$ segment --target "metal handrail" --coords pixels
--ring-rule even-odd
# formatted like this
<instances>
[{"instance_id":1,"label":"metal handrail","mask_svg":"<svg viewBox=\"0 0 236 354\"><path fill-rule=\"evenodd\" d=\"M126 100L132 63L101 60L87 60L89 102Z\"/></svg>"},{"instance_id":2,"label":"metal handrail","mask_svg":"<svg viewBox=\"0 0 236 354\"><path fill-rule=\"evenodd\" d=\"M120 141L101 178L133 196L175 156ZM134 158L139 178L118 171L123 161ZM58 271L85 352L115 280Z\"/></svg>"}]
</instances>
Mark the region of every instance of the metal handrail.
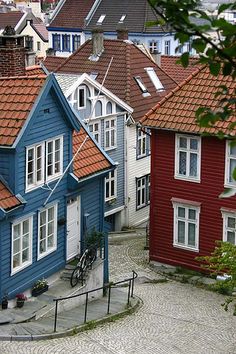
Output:
<instances>
[{"instance_id":1,"label":"metal handrail","mask_svg":"<svg viewBox=\"0 0 236 354\"><path fill-rule=\"evenodd\" d=\"M84 292L80 294L72 295L71 296L56 298L52 300L56 302L55 308L54 325L54 332L56 332L57 326L58 308L58 304L60 301L67 300L77 297L81 296L86 295L85 308L84 318L84 322L85 324L87 320L88 300L88 294L92 293L99 290L103 290L108 288L108 300L107 309L107 313L108 315L110 310L111 292L111 288L123 283L129 282L128 293L127 305L131 304L130 303L130 297L134 298L133 297L134 291L134 281L137 277L138 275L133 269L132 274L133 274L131 278L124 279L124 280L113 283L113 282L108 284L104 284L104 286Z\"/></svg>"}]
</instances>

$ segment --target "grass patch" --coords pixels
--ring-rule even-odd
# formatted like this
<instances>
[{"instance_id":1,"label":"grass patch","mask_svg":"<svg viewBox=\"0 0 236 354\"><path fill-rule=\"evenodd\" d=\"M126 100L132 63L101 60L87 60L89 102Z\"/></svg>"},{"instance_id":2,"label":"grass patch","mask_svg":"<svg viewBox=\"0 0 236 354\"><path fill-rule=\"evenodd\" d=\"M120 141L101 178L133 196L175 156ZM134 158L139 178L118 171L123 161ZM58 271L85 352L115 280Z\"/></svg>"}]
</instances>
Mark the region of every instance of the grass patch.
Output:
<instances>
[{"instance_id":1,"label":"grass patch","mask_svg":"<svg viewBox=\"0 0 236 354\"><path fill-rule=\"evenodd\" d=\"M202 276L202 273L189 269L178 266L177 268L176 266L176 273L181 274L192 276Z\"/></svg>"},{"instance_id":2,"label":"grass patch","mask_svg":"<svg viewBox=\"0 0 236 354\"><path fill-rule=\"evenodd\" d=\"M164 278L160 279L152 279L145 281L145 283L149 283L153 284L164 283L168 282L168 279L167 278Z\"/></svg>"}]
</instances>

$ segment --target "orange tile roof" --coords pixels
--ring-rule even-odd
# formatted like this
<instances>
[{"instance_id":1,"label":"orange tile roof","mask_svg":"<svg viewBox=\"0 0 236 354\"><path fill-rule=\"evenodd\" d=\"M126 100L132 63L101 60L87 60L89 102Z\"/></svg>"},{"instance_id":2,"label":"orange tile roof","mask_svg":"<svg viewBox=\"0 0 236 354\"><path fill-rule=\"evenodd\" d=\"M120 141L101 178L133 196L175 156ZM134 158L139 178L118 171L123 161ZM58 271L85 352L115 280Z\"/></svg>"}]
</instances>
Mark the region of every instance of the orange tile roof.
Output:
<instances>
[{"instance_id":1,"label":"orange tile roof","mask_svg":"<svg viewBox=\"0 0 236 354\"><path fill-rule=\"evenodd\" d=\"M35 65L27 67L26 68L26 75L29 76L33 76L38 75L45 74L44 70L43 69L40 65Z\"/></svg>"},{"instance_id":2,"label":"orange tile roof","mask_svg":"<svg viewBox=\"0 0 236 354\"><path fill-rule=\"evenodd\" d=\"M200 107L209 107L213 110L217 110L223 105L220 101L221 97L214 97L218 87L225 85L228 89L231 95L236 88L236 82L230 76L224 77L223 75L219 75L216 77L210 74L208 67L202 67L183 82L180 86L176 88L146 114L141 121L142 125L160 129L165 129L193 133L201 133L205 132L214 134L221 131L225 134L229 134L233 132L229 130L229 124L235 121L236 115L234 114L229 120L217 122L214 127L206 128L200 128L196 120L195 115L196 110ZM233 131L235 132L236 128Z\"/></svg>"},{"instance_id":3,"label":"orange tile roof","mask_svg":"<svg viewBox=\"0 0 236 354\"><path fill-rule=\"evenodd\" d=\"M0 145L5 146L11 146L16 139L28 116L37 97L41 89L44 84L46 77L45 75L40 75L36 76L31 76L8 78L0 78Z\"/></svg>"},{"instance_id":4,"label":"orange tile roof","mask_svg":"<svg viewBox=\"0 0 236 354\"><path fill-rule=\"evenodd\" d=\"M43 64L47 69L50 72L55 72L56 70L66 59L65 57L49 56L47 56L43 62Z\"/></svg>"},{"instance_id":5,"label":"orange tile roof","mask_svg":"<svg viewBox=\"0 0 236 354\"><path fill-rule=\"evenodd\" d=\"M3 182L0 181L0 208L7 210L11 209L21 204L21 203L9 190L3 183Z\"/></svg>"},{"instance_id":6,"label":"orange tile roof","mask_svg":"<svg viewBox=\"0 0 236 354\"><path fill-rule=\"evenodd\" d=\"M197 62L197 58L190 58L189 61L189 66L185 68L180 64L175 63L181 57L173 56L161 55L161 65L162 69L168 73L177 83L180 83L200 68L200 66Z\"/></svg>"},{"instance_id":7,"label":"orange tile roof","mask_svg":"<svg viewBox=\"0 0 236 354\"><path fill-rule=\"evenodd\" d=\"M16 28L15 27L24 15L24 13L19 11L9 11L11 12L3 13L5 12L0 13L0 27L1 29L5 29L6 26L10 26L14 28Z\"/></svg>"},{"instance_id":8,"label":"orange tile roof","mask_svg":"<svg viewBox=\"0 0 236 354\"><path fill-rule=\"evenodd\" d=\"M114 40L104 39L104 49L98 61L91 61L89 58L92 52L92 40L86 42L73 54L68 58L57 68L56 72L71 74L79 74L97 72L96 80L101 84L104 77L111 58L114 57L104 84L105 87L118 97L128 104L134 109L133 116L135 120L141 119L146 112L157 102L163 98L167 93L177 85L175 81L163 70L159 67L136 46L133 43L121 40ZM157 92L147 73L143 68L152 67L166 90L162 92ZM139 75L151 96L143 97L142 93L134 78Z\"/></svg>"},{"instance_id":9,"label":"orange tile roof","mask_svg":"<svg viewBox=\"0 0 236 354\"><path fill-rule=\"evenodd\" d=\"M111 163L109 161L100 150L89 136L85 130L82 126L79 132L74 131L73 136L73 154L75 155L77 151L81 146L87 136L86 141L76 156L73 165L74 169L74 173L78 178L82 178L87 177L96 173L107 169L111 167Z\"/></svg>"}]
</instances>

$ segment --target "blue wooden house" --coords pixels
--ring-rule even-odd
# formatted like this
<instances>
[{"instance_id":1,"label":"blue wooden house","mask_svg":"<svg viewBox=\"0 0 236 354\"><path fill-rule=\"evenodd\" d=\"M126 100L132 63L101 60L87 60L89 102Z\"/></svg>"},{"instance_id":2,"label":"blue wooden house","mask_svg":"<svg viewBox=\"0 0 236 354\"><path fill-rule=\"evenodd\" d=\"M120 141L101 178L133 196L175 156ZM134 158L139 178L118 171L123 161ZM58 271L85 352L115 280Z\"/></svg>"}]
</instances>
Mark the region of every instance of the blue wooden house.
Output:
<instances>
[{"instance_id":1,"label":"blue wooden house","mask_svg":"<svg viewBox=\"0 0 236 354\"><path fill-rule=\"evenodd\" d=\"M103 231L104 223L104 176L113 169L114 165L107 155L100 150L94 140L84 129L63 94L53 74L48 76L43 75L8 78L0 78L0 299L6 292L11 299L18 293L31 288L38 279L47 278L62 269L68 261L80 252L85 230L95 227L99 231Z\"/></svg>"}]
</instances>

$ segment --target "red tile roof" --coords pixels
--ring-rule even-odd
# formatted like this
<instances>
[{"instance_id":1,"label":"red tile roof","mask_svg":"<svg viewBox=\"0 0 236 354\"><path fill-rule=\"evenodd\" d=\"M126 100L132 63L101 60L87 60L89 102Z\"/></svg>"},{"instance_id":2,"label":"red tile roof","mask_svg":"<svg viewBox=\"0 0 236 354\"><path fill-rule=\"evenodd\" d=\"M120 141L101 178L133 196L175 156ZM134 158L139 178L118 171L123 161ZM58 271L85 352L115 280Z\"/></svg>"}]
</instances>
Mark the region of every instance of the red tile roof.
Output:
<instances>
[{"instance_id":1,"label":"red tile roof","mask_svg":"<svg viewBox=\"0 0 236 354\"><path fill-rule=\"evenodd\" d=\"M55 72L56 70L66 59L65 57L49 56L47 56L43 62L43 64L47 69L50 72Z\"/></svg>"},{"instance_id":2,"label":"red tile roof","mask_svg":"<svg viewBox=\"0 0 236 354\"><path fill-rule=\"evenodd\" d=\"M7 210L11 209L21 204L21 203L18 198L14 196L4 184L0 180L0 208Z\"/></svg>"},{"instance_id":3,"label":"red tile roof","mask_svg":"<svg viewBox=\"0 0 236 354\"><path fill-rule=\"evenodd\" d=\"M213 111L218 109L223 105L220 101L221 97L214 97L218 87L225 85L229 91L230 96L236 88L236 82L230 76L224 77L223 75L213 76L210 73L208 67L203 67L187 79L178 87L170 93L160 102L145 115L141 122L145 126L161 129L166 129L184 132L195 133L203 133L201 132L216 133L221 131L225 134L233 133L228 129L230 123L235 121L236 115L232 116L229 120L222 122L217 122L214 127L208 128L201 128L196 121L195 114L196 110L200 107L210 107ZM235 132L236 128L232 131Z\"/></svg>"},{"instance_id":4,"label":"red tile roof","mask_svg":"<svg viewBox=\"0 0 236 354\"><path fill-rule=\"evenodd\" d=\"M43 40L43 41L47 42L48 40L48 32L47 28L44 23L33 23L32 26L38 34Z\"/></svg>"},{"instance_id":5,"label":"red tile roof","mask_svg":"<svg viewBox=\"0 0 236 354\"><path fill-rule=\"evenodd\" d=\"M85 27L85 19L89 12L95 1L96 0L66 0L64 4L61 9L56 16L52 21L50 24L50 27L56 27L77 28L75 29L81 28L81 29Z\"/></svg>"},{"instance_id":6,"label":"red tile roof","mask_svg":"<svg viewBox=\"0 0 236 354\"><path fill-rule=\"evenodd\" d=\"M24 124L41 89L44 84L46 76L44 75L39 75L37 76L20 77L10 78L0 78L0 145L5 146L11 146L14 142Z\"/></svg>"},{"instance_id":7,"label":"red tile roof","mask_svg":"<svg viewBox=\"0 0 236 354\"><path fill-rule=\"evenodd\" d=\"M16 28L15 27L23 16L24 16L24 13L19 11L12 11L10 12L4 13L0 13L0 27L1 29L5 29L6 26L10 26L14 28Z\"/></svg>"},{"instance_id":8,"label":"red tile roof","mask_svg":"<svg viewBox=\"0 0 236 354\"><path fill-rule=\"evenodd\" d=\"M111 167L111 163L109 161L100 150L82 127L81 126L80 132L73 132L73 154L75 155L77 151L82 145L87 135L87 139L81 149L76 156L73 164L74 170L74 174L79 178L87 177L96 173L107 169Z\"/></svg>"},{"instance_id":9,"label":"red tile roof","mask_svg":"<svg viewBox=\"0 0 236 354\"><path fill-rule=\"evenodd\" d=\"M176 56L173 56L161 55L161 66L165 72L166 71L177 83L180 83L200 68L200 66L197 62L197 58L190 58L189 62L189 66L185 68L180 64L175 63L180 58Z\"/></svg>"},{"instance_id":10,"label":"red tile roof","mask_svg":"<svg viewBox=\"0 0 236 354\"><path fill-rule=\"evenodd\" d=\"M26 67L26 75L28 76L32 76L45 74L44 70L43 69L40 65L36 65L32 66Z\"/></svg>"},{"instance_id":11,"label":"red tile roof","mask_svg":"<svg viewBox=\"0 0 236 354\"><path fill-rule=\"evenodd\" d=\"M60 65L56 71L64 73L79 74L97 72L99 76L95 77L98 82L102 83L104 77L111 58L113 58L104 86L128 104L134 109L133 116L134 120L139 120L154 104L160 100L171 90L178 84L162 69L160 68L136 46L133 43L121 40L110 40L106 39L104 42L104 49L98 61L91 61L89 58L92 52L92 40L86 42L73 54ZM152 67L166 90L158 93L144 68ZM139 75L151 96L143 97L142 93L134 78Z\"/></svg>"}]
</instances>

